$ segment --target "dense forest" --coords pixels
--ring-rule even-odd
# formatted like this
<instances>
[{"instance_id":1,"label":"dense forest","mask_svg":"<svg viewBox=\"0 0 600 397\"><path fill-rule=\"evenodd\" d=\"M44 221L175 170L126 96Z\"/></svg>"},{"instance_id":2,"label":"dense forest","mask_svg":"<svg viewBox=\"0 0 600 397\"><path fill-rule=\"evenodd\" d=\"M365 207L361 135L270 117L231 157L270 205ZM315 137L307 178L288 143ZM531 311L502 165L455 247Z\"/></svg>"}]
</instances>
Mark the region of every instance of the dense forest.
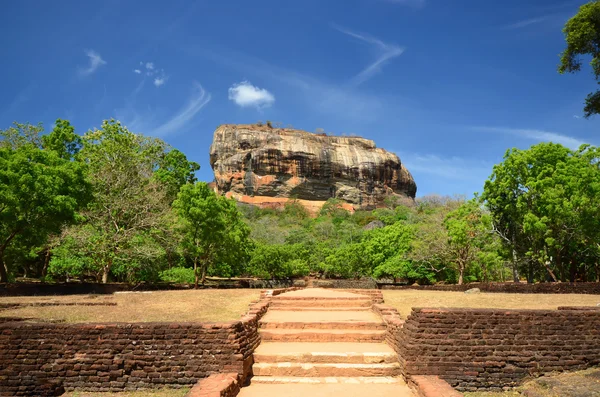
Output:
<instances>
[{"instance_id":1,"label":"dense forest","mask_svg":"<svg viewBox=\"0 0 600 397\"><path fill-rule=\"evenodd\" d=\"M585 145L575 151L553 143L540 143L527 150L509 149L501 163L493 167L481 193L469 200L459 197L426 196L411 203L388 198L384 207L369 211L347 212L336 199L330 199L316 217L311 217L300 203L292 198L281 211L242 205L215 194L206 183L195 180L199 165L188 160L184 154L160 140L133 133L116 120L103 121L101 127L79 136L68 121L57 120L51 132L45 133L41 125L17 124L0 132L0 281L4 282L23 277L48 281L203 282L207 276L250 276L268 278L302 277L308 275L333 278L372 277L411 283L463 283L473 281L600 281L600 149Z\"/></svg>"}]
</instances>

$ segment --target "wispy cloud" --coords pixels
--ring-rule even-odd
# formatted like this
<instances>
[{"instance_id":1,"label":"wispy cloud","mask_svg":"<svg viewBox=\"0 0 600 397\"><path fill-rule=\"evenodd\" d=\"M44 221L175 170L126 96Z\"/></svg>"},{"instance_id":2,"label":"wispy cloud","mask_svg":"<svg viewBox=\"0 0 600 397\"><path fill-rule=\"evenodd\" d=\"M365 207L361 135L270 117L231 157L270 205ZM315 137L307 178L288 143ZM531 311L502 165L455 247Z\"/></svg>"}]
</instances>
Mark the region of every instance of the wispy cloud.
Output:
<instances>
[{"instance_id":1,"label":"wispy cloud","mask_svg":"<svg viewBox=\"0 0 600 397\"><path fill-rule=\"evenodd\" d=\"M150 71L154 70L154 63L152 62L147 62L145 65L146 69Z\"/></svg>"},{"instance_id":2,"label":"wispy cloud","mask_svg":"<svg viewBox=\"0 0 600 397\"><path fill-rule=\"evenodd\" d=\"M545 17L537 17L519 21L517 22L506 26L505 29L518 29L537 24L545 21L549 18Z\"/></svg>"},{"instance_id":3,"label":"wispy cloud","mask_svg":"<svg viewBox=\"0 0 600 397\"><path fill-rule=\"evenodd\" d=\"M561 144L572 149L576 149L586 142L574 137L569 136L558 133L534 129L524 129L500 127L496 127L474 126L469 129L473 131L508 134L520 137L526 139L541 142L552 142Z\"/></svg>"},{"instance_id":4,"label":"wispy cloud","mask_svg":"<svg viewBox=\"0 0 600 397\"><path fill-rule=\"evenodd\" d=\"M83 76L87 76L92 74L101 66L107 64L107 62L103 60L99 54L93 50L86 50L85 53L89 60L89 67L79 70L79 74Z\"/></svg>"},{"instance_id":5,"label":"wispy cloud","mask_svg":"<svg viewBox=\"0 0 600 397\"><path fill-rule=\"evenodd\" d=\"M0 118L9 117L13 118L13 113L17 111L21 106L23 104L27 102L31 98L34 91L37 86L34 82L30 82L25 88L18 92L16 96L8 106L0 112Z\"/></svg>"},{"instance_id":6,"label":"wispy cloud","mask_svg":"<svg viewBox=\"0 0 600 397\"><path fill-rule=\"evenodd\" d=\"M211 95L204 90L202 86L198 82L194 82L192 87L193 89L193 93L187 103L183 108L167 121L153 129L149 132L151 135L162 136L177 132L184 128L187 124L193 120L200 110L209 103L211 99Z\"/></svg>"},{"instance_id":7,"label":"wispy cloud","mask_svg":"<svg viewBox=\"0 0 600 397\"><path fill-rule=\"evenodd\" d=\"M134 69L133 72L137 74L141 74L142 73L140 69Z\"/></svg>"},{"instance_id":8,"label":"wispy cloud","mask_svg":"<svg viewBox=\"0 0 600 397\"><path fill-rule=\"evenodd\" d=\"M542 17L538 17L522 20L512 24L507 25L502 27L502 29L508 30L512 30L524 28L533 25L538 24L540 23L548 20L548 16L540 16Z\"/></svg>"},{"instance_id":9,"label":"wispy cloud","mask_svg":"<svg viewBox=\"0 0 600 397\"><path fill-rule=\"evenodd\" d=\"M266 107L270 107L275 101L275 96L266 89L262 89L253 85L247 81L239 82L228 89L228 98L241 107L255 107L259 110Z\"/></svg>"},{"instance_id":10,"label":"wispy cloud","mask_svg":"<svg viewBox=\"0 0 600 397\"><path fill-rule=\"evenodd\" d=\"M334 24L333 27L338 31L372 46L377 51L377 58L359 73L351 79L351 84L357 86L363 83L372 77L377 73L381 71L383 66L392 59L401 55L405 50L405 49L394 44L389 44L367 34L354 32Z\"/></svg>"},{"instance_id":11,"label":"wispy cloud","mask_svg":"<svg viewBox=\"0 0 600 397\"><path fill-rule=\"evenodd\" d=\"M467 159L460 157L444 157L434 154L404 153L400 155L401 160L411 173L431 175L453 180L470 181L483 181L490 173L494 163Z\"/></svg>"}]
</instances>

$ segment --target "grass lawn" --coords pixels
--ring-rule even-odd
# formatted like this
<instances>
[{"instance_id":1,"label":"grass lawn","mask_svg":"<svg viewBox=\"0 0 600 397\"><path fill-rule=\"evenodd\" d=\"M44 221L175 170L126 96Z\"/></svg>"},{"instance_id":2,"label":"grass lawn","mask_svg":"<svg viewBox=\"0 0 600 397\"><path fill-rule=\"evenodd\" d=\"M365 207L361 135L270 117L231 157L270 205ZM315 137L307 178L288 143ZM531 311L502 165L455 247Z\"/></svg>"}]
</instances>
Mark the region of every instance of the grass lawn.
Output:
<instances>
[{"instance_id":1,"label":"grass lawn","mask_svg":"<svg viewBox=\"0 0 600 397\"><path fill-rule=\"evenodd\" d=\"M385 303L396 308L404 319L410 314L413 307L448 308L456 307L467 308L490 308L513 309L556 309L560 306L595 306L600 303L600 295L568 294L522 294L492 293L466 294L462 292L428 291L416 290L383 290Z\"/></svg>"},{"instance_id":2,"label":"grass lawn","mask_svg":"<svg viewBox=\"0 0 600 397\"><path fill-rule=\"evenodd\" d=\"M112 295L85 295L30 297L10 297L0 298L0 303L30 303L41 302L70 303L74 302L83 303L116 303L116 306L65 306L25 307L0 311L0 317L20 317L38 319L46 321L65 321L69 323L88 322L216 322L236 320L246 312L250 303L259 299L260 291L256 289L226 289L224 290L170 291L155 291L148 293L119 293Z\"/></svg>"},{"instance_id":3,"label":"grass lawn","mask_svg":"<svg viewBox=\"0 0 600 397\"><path fill-rule=\"evenodd\" d=\"M108 392L104 393L95 392L69 392L62 395L64 397L142 397L146 396L157 397L184 397L189 390L189 388L183 388L181 389L168 389L150 390L146 390L131 392L126 392L112 393Z\"/></svg>"},{"instance_id":4,"label":"grass lawn","mask_svg":"<svg viewBox=\"0 0 600 397\"><path fill-rule=\"evenodd\" d=\"M516 397L520 396L543 397L589 397L600 396L600 368L593 368L591 369L574 372L553 374L541 377L527 382L516 390L499 393L480 392L464 393L464 397Z\"/></svg>"}]
</instances>

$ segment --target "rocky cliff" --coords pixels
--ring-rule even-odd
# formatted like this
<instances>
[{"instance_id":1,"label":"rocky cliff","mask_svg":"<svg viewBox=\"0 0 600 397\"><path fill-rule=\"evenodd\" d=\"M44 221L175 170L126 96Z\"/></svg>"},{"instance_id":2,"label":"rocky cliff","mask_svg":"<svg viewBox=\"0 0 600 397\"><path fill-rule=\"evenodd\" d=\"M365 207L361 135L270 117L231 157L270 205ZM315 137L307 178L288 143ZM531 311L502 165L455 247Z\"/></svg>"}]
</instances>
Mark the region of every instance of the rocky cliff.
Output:
<instances>
[{"instance_id":1,"label":"rocky cliff","mask_svg":"<svg viewBox=\"0 0 600 397\"><path fill-rule=\"evenodd\" d=\"M232 196L241 201L259 204L263 202L277 202L292 197L305 201L323 202L330 198L338 198L361 208L371 208L381 205L387 196L415 198L416 185L410 173L403 165L397 155L376 147L373 141L358 137L329 136L291 129L283 129L254 125L221 125L215 132L210 151L210 162L215 175L215 181L218 192Z\"/></svg>"}]
</instances>

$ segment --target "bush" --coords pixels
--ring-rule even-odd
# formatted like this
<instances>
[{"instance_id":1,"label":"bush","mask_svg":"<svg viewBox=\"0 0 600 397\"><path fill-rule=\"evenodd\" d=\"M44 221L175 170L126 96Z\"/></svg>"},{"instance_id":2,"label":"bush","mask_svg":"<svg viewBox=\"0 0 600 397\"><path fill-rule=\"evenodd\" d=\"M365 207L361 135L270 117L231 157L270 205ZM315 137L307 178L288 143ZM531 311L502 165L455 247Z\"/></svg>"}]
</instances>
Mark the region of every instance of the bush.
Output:
<instances>
[{"instance_id":1,"label":"bush","mask_svg":"<svg viewBox=\"0 0 600 397\"><path fill-rule=\"evenodd\" d=\"M182 284L190 284L194 283L195 278L194 274L194 270L191 268L175 267L161 272L159 276L161 281Z\"/></svg>"}]
</instances>

